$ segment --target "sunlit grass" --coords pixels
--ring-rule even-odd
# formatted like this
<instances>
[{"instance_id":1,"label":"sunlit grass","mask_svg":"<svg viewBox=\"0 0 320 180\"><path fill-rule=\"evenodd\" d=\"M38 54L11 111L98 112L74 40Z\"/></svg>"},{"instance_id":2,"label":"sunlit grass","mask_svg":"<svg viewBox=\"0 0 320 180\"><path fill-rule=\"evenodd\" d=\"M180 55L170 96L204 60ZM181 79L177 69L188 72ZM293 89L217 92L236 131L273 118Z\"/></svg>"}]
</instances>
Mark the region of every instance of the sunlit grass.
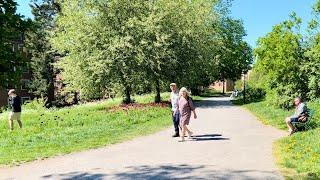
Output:
<instances>
[{"instance_id":1,"label":"sunlit grass","mask_svg":"<svg viewBox=\"0 0 320 180\"><path fill-rule=\"evenodd\" d=\"M320 121L320 106L318 102L310 102L308 107L315 110L315 115L312 120L313 129L306 131L302 131L297 133L292 136L281 139L274 144L274 153L276 157L278 165L280 166L284 175L286 179L320 179L320 127L319 129ZM293 111L288 111L276 108L267 104L264 100L261 102L253 103L245 105L244 106L259 118L263 123L274 126L285 131L287 128L284 122L285 117L292 115Z\"/></svg>"},{"instance_id":2,"label":"sunlit grass","mask_svg":"<svg viewBox=\"0 0 320 180\"><path fill-rule=\"evenodd\" d=\"M68 108L44 110L25 110L22 115L22 120L24 125L24 129L19 129L16 124L14 132L8 131L7 120L8 113L0 114L0 164L14 164L53 156L63 154L94 148L129 140L135 137L149 134L160 130L171 125L170 108L148 106L135 109L110 111L109 108L121 104L121 98L116 98L105 101L80 105ZM134 97L137 103L148 103L153 101L153 95L147 95ZM162 95L164 100L168 100L169 92Z\"/></svg>"}]
</instances>

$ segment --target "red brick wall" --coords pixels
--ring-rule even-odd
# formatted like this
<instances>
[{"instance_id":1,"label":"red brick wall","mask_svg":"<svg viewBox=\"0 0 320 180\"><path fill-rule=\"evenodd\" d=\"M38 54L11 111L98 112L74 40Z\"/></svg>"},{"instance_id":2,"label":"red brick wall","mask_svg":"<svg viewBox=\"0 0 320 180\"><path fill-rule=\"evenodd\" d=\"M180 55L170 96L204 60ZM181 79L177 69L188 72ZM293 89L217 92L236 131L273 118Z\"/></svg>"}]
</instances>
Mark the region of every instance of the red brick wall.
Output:
<instances>
[{"instance_id":1,"label":"red brick wall","mask_svg":"<svg viewBox=\"0 0 320 180\"><path fill-rule=\"evenodd\" d=\"M234 82L230 80L226 80L224 84L225 86L225 92L232 91L234 90ZM221 81L217 81L213 83L210 87L211 88L216 89L214 90L221 91L222 93L223 89L223 82Z\"/></svg>"}]
</instances>

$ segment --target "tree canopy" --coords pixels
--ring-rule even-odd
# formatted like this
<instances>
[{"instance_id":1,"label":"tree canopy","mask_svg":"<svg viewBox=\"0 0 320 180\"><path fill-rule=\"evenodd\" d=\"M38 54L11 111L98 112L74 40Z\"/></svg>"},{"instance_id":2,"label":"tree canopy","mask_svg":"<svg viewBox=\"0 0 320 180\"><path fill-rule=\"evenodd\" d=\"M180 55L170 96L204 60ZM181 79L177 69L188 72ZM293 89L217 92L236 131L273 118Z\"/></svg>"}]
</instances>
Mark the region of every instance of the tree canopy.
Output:
<instances>
[{"instance_id":1,"label":"tree canopy","mask_svg":"<svg viewBox=\"0 0 320 180\"><path fill-rule=\"evenodd\" d=\"M17 83L20 79L22 68L25 64L25 59L19 46L17 45L22 42L24 37L24 33L27 29L29 25L29 20L24 20L22 16L16 13L17 5L16 1L10 0L6 0L4 1L0 1L0 61L0 87L6 87L10 84Z\"/></svg>"},{"instance_id":2,"label":"tree canopy","mask_svg":"<svg viewBox=\"0 0 320 180\"><path fill-rule=\"evenodd\" d=\"M55 50L51 46L49 39L51 35L50 31L52 31L55 26L54 19L56 15L59 11L59 5L54 2L54 0L46 0L40 1L34 0L31 6L34 19L32 24L32 28L28 31L26 41L26 47L28 48L31 58L30 64L32 73L31 90L33 94L39 97L47 97L47 105L51 106L54 99L54 77L55 75L53 65L55 61L57 54Z\"/></svg>"},{"instance_id":3,"label":"tree canopy","mask_svg":"<svg viewBox=\"0 0 320 180\"><path fill-rule=\"evenodd\" d=\"M54 48L65 56L55 65L61 70L64 81L68 88L79 91L82 99L92 99L99 98L107 94L123 93L125 102L130 102L132 94L142 92L153 91L157 92L156 101L160 102L160 92L168 82L176 82L191 89L195 94L201 86L206 86L216 80L221 69L226 70L225 78L237 79L244 70L248 68L251 61L249 46L243 40L245 33L242 23L229 17L225 10L228 2L210 0L188 1L180 0L176 1L166 0L151 1L141 0L132 1L128 0L94 1L87 0L80 3L75 0L68 1L58 1L61 6L61 12L57 15L54 35L51 39ZM248 50L248 56L244 55L244 50Z\"/></svg>"},{"instance_id":4,"label":"tree canopy","mask_svg":"<svg viewBox=\"0 0 320 180\"><path fill-rule=\"evenodd\" d=\"M320 86L319 82L320 78L319 70L320 66L319 57L319 36L320 33L319 28L319 8L320 1L317 1L313 9L314 19L310 22L307 30L308 34L304 36L301 32L301 27L302 19L298 17L295 13L291 13L289 20L284 21L281 23L274 26L272 31L265 36L259 39L258 44L254 51L256 59L253 69L252 85L261 87L267 91L267 98L270 103L284 108L288 108L292 106L292 98L299 96L306 100L314 100L320 96Z\"/></svg>"}]
</instances>

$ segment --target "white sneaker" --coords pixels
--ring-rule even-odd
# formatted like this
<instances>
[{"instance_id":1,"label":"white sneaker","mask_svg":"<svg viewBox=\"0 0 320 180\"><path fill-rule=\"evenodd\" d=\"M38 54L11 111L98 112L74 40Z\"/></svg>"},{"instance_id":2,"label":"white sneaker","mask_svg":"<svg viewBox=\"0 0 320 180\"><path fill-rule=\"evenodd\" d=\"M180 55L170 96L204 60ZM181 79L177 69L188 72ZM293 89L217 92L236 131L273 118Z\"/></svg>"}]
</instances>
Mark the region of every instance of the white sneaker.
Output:
<instances>
[{"instance_id":1,"label":"white sneaker","mask_svg":"<svg viewBox=\"0 0 320 180\"><path fill-rule=\"evenodd\" d=\"M188 134L188 138L191 139L193 134L193 132L191 132Z\"/></svg>"}]
</instances>

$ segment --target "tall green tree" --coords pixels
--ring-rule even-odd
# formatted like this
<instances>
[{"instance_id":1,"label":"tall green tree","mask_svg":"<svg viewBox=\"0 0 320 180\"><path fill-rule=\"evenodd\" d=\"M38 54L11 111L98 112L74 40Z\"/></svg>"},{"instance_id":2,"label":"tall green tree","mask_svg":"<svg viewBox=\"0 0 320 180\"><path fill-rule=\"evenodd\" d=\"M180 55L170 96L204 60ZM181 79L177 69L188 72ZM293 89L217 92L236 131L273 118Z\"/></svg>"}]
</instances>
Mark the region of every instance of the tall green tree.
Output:
<instances>
[{"instance_id":1,"label":"tall green tree","mask_svg":"<svg viewBox=\"0 0 320 180\"><path fill-rule=\"evenodd\" d=\"M156 90L156 102L160 102L160 83L167 84L170 81L175 81L182 85L191 87L192 88L203 84L205 78L210 76L208 74L213 52L212 49L213 42L210 36L214 33L213 29L207 22L213 21L216 16L212 9L216 2L204 0L195 2L160 0L151 4L151 12L143 22L147 25L145 29L152 30L149 31L151 36L144 36L141 42L149 42L146 46L142 46L144 56L145 54L144 63L148 78L153 83Z\"/></svg>"},{"instance_id":2,"label":"tall green tree","mask_svg":"<svg viewBox=\"0 0 320 180\"><path fill-rule=\"evenodd\" d=\"M50 43L50 39L51 33L55 26L54 19L59 11L59 5L53 0L47 0L39 1L35 0L31 6L34 17L32 30L28 34L27 43L27 47L31 55L31 59L32 79L31 88L34 95L41 97L45 97L47 100L47 105L51 106L53 101L55 100L54 93L54 80L55 74L53 64L56 60L57 52L53 50Z\"/></svg>"},{"instance_id":3,"label":"tall green tree","mask_svg":"<svg viewBox=\"0 0 320 180\"><path fill-rule=\"evenodd\" d=\"M302 41L302 36L299 31L300 29L301 19L294 14L292 14L290 19L273 27L273 30L264 37L259 39L257 48L255 50L255 54L257 58L254 68L260 75L260 81L265 82L263 85L267 92L270 101L274 104L284 108L288 108L291 107L291 101L296 96L301 96L306 99L308 90L307 85L308 79L307 74L303 73L301 70L305 61L303 54Z\"/></svg>"},{"instance_id":4,"label":"tall green tree","mask_svg":"<svg viewBox=\"0 0 320 180\"><path fill-rule=\"evenodd\" d=\"M252 57L252 52L251 47L242 39L247 35L244 29L243 24L240 20L234 20L227 16L220 21L221 25L217 27L220 36L219 37L221 41L216 59L217 67L218 69L217 78L224 83L227 78L234 81L240 78L242 74L248 71L253 60ZM225 89L223 84L223 94Z\"/></svg>"},{"instance_id":5,"label":"tall green tree","mask_svg":"<svg viewBox=\"0 0 320 180\"><path fill-rule=\"evenodd\" d=\"M19 43L23 43L24 32L25 32L29 25L29 20L24 20L22 16L16 13L17 5L16 1L10 0L0 0L0 60L0 86L5 87L9 84L17 83L20 79L22 70L22 67L26 65L26 60L22 53L15 44Z\"/></svg>"},{"instance_id":6,"label":"tall green tree","mask_svg":"<svg viewBox=\"0 0 320 180\"><path fill-rule=\"evenodd\" d=\"M220 35L215 26L219 26L219 11L214 10L219 1L210 0L188 1L180 0L176 1L166 0L153 1L141 0L132 1L126 0L119 0L101 1L91 0L79 2L75 0L60 1L62 11L57 17L56 23L57 27L51 40L55 49L66 55L57 63L57 67L61 69L64 81L70 89L79 90L82 100L99 98L107 93L120 92L124 97L124 102L131 103L131 95L138 92L150 91L150 85L156 92L156 102L160 101L161 87L171 81L176 81L179 85L189 87L195 94L200 87L208 85L215 80L217 70L215 58L219 52L218 47L221 40ZM236 47L244 44L235 43Z\"/></svg>"},{"instance_id":7,"label":"tall green tree","mask_svg":"<svg viewBox=\"0 0 320 180\"><path fill-rule=\"evenodd\" d=\"M304 65L303 66L303 73L307 74L308 76L308 87L309 89L308 96L310 99L314 99L320 97L320 71L319 73L320 65L320 1L318 0L313 7L313 11L314 17L309 24L309 38L304 48L305 50L306 61Z\"/></svg>"},{"instance_id":8,"label":"tall green tree","mask_svg":"<svg viewBox=\"0 0 320 180\"><path fill-rule=\"evenodd\" d=\"M69 1L58 1L61 6L61 10L56 19L56 26L51 41L54 48L64 55L55 65L61 71L61 75L66 86L66 91L76 91L80 93L81 100L99 99L104 95L105 91L112 88L110 82L112 78L110 76L110 64L109 60L105 58L107 53L105 50L106 46L105 41L103 36L106 29L98 20L101 15L99 8L100 4L95 0L89 1L84 1L80 3L76 0L71 0Z\"/></svg>"}]
</instances>

